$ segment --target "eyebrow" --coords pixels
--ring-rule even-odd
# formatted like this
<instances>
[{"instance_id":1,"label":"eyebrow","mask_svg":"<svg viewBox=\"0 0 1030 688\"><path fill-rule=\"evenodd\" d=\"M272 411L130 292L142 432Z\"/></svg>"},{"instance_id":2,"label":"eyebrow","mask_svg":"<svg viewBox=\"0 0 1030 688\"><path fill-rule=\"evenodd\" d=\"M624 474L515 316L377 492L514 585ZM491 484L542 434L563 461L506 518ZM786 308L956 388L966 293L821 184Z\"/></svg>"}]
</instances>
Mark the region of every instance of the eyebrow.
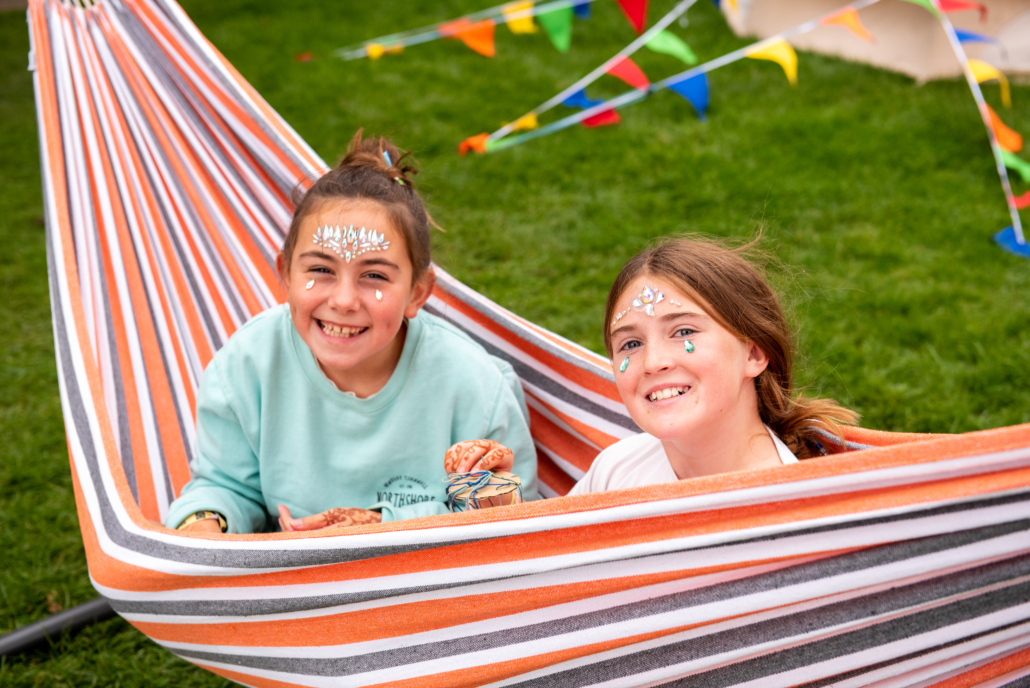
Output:
<instances>
[{"instance_id":1,"label":"eyebrow","mask_svg":"<svg viewBox=\"0 0 1030 688\"><path fill-rule=\"evenodd\" d=\"M676 312L664 315L660 317L660 320L664 322L676 320L685 317L705 317L704 313L686 312ZM613 338L618 334L625 331L635 329L635 325L627 324L612 331L609 335L609 339Z\"/></svg>"},{"instance_id":2,"label":"eyebrow","mask_svg":"<svg viewBox=\"0 0 1030 688\"><path fill-rule=\"evenodd\" d=\"M357 263L363 266L380 266L391 267L398 270L400 269L397 264L384 258L376 257L372 257L361 260ZM337 262L342 259L324 251L312 250L301 254L298 258L314 258L327 260L333 262Z\"/></svg>"},{"instance_id":3,"label":"eyebrow","mask_svg":"<svg viewBox=\"0 0 1030 688\"><path fill-rule=\"evenodd\" d=\"M301 254L298 258L317 258L326 259L332 261L336 260L336 258L328 253L321 251L315 250L307 251Z\"/></svg>"}]
</instances>

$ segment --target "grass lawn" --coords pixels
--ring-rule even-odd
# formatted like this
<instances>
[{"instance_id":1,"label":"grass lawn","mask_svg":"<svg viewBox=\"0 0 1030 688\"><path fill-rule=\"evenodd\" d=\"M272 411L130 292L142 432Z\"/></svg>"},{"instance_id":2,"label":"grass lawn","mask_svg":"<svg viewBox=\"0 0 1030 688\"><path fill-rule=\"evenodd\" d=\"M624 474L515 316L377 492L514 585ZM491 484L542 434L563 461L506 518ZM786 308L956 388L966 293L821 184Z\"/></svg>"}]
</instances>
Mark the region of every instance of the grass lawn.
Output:
<instances>
[{"instance_id":1,"label":"grass lawn","mask_svg":"<svg viewBox=\"0 0 1030 688\"><path fill-rule=\"evenodd\" d=\"M905 431L960 432L1030 422L1030 261L1003 253L988 238L1009 222L983 127L964 82L917 84L905 77L820 56L801 53L799 89L790 89L778 65L746 60L712 74L710 121L700 124L687 103L668 91L622 112L624 124L594 131L579 127L487 157L458 158L457 142L520 116L632 41L633 33L612 0L598 1L591 21L576 23L571 52L560 56L542 33L517 37L499 27L496 59L486 60L453 41L434 42L379 61L341 62L330 51L371 37L460 15L484 4L471 1L355 3L186 0L183 5L201 29L324 158L335 161L358 126L386 134L417 153L425 169L419 180L445 233L435 235L434 257L441 266L509 309L600 352L603 298L622 263L656 236L688 231L744 239L761 226L799 329L802 379L813 393L830 396L861 412L866 427ZM28 41L23 13L0 13L0 457L0 634L92 597L72 497L52 344L31 74L25 70ZM0 686L220 685L226 682L169 655L121 620L111 620L41 652L0 660ZM705 61L742 45L707 1L689 10L689 27L673 27ZM1000 107L997 85L987 85L988 100L1012 127L1030 136L1030 87L1013 86L1013 110ZM654 81L681 70L682 63L644 50L638 62ZM620 86L605 76L590 95L614 95ZM653 0L652 20L672 7L673 0ZM303 64L292 57L307 50L316 58Z\"/></svg>"}]
</instances>

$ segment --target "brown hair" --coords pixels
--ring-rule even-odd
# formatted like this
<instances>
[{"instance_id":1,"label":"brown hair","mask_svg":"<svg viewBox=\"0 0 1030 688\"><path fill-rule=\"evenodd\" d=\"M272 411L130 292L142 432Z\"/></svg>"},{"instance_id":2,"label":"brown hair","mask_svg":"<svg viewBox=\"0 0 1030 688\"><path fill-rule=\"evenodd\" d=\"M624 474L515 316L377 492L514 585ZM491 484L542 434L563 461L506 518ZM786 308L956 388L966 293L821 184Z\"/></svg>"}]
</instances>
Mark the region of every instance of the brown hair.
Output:
<instances>
[{"instance_id":1,"label":"brown hair","mask_svg":"<svg viewBox=\"0 0 1030 688\"><path fill-rule=\"evenodd\" d=\"M413 283L425 274L431 263L429 224L433 222L416 191L411 177L418 173L410 153L402 151L387 139L380 137L362 138L363 130L359 129L351 140L345 156L335 168L317 180L309 190L295 199L295 210L288 233L282 248L284 270L288 273L298 239L300 224L307 215L334 201L369 201L379 204L385 211L393 224L403 233L413 271Z\"/></svg>"},{"instance_id":2,"label":"brown hair","mask_svg":"<svg viewBox=\"0 0 1030 688\"><path fill-rule=\"evenodd\" d=\"M827 430L840 437L839 424L855 424L859 415L827 399L809 399L794 390L793 370L794 346L792 334L776 294L751 260L758 256L755 248L758 238L742 246L730 247L716 240L694 237L665 239L635 256L622 269L611 288L606 305L604 323L605 345L610 359L612 355L610 332L617 303L630 283L642 276L658 278L676 286L705 309L707 313L738 338L756 345L768 356L768 366L755 380L760 417L800 459L820 454L818 430Z\"/></svg>"}]
</instances>

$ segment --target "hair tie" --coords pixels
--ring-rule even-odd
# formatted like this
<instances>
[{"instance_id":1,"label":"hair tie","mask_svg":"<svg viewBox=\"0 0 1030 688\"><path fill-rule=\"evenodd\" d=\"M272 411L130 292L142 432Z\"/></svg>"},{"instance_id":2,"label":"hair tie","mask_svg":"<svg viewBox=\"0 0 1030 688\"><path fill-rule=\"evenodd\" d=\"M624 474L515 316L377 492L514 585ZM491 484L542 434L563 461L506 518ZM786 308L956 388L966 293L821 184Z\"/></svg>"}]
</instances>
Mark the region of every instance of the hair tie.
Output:
<instances>
[{"instance_id":1,"label":"hair tie","mask_svg":"<svg viewBox=\"0 0 1030 688\"><path fill-rule=\"evenodd\" d=\"M382 154L386 162L389 167L393 167L393 165L391 157L388 151L384 150Z\"/></svg>"}]
</instances>

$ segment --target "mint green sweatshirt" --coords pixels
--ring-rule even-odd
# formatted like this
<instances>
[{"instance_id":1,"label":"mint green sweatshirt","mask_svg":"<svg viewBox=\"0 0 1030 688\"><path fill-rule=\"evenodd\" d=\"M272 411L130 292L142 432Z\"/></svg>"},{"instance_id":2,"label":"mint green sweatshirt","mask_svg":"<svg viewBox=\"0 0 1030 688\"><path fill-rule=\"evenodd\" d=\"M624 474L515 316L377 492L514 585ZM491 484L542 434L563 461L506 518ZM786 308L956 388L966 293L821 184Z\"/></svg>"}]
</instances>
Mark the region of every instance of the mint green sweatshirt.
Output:
<instances>
[{"instance_id":1,"label":"mint green sweatshirt","mask_svg":"<svg viewBox=\"0 0 1030 688\"><path fill-rule=\"evenodd\" d=\"M265 312L245 324L215 356L203 374L197 401L197 450L190 481L169 508L165 523L172 528L198 509L222 512L233 534L277 530L277 506L284 503L296 519L337 507L357 507L381 510L383 522L448 512L443 457L450 446L461 440L492 439L514 450L514 472L521 477L524 500L537 499L536 455L521 387L510 365L488 354L465 334L424 310L408 322L405 344L396 369L383 389L365 400L341 391L323 374L312 353L296 331L286 305Z\"/></svg>"}]
</instances>

